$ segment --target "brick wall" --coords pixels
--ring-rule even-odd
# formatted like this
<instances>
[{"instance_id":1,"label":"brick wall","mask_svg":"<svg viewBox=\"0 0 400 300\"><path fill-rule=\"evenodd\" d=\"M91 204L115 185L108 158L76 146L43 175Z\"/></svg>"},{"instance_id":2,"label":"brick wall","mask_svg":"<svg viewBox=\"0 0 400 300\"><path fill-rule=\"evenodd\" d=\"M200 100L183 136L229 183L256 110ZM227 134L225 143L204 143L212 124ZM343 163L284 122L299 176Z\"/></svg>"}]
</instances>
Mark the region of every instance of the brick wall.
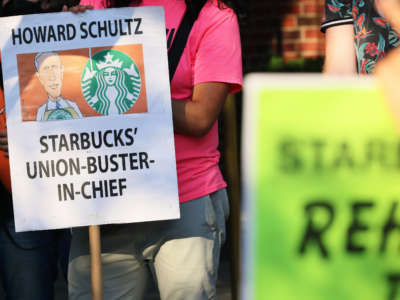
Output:
<instances>
[{"instance_id":1,"label":"brick wall","mask_svg":"<svg viewBox=\"0 0 400 300\"><path fill-rule=\"evenodd\" d=\"M248 5L248 17L246 22L242 27L242 36L244 55L245 72L256 71L264 71L272 55L281 56L286 60L294 59L302 57L309 58L313 58L322 56L324 52L324 35L319 31L323 9L324 0L249 0Z\"/></svg>"},{"instance_id":2,"label":"brick wall","mask_svg":"<svg viewBox=\"0 0 400 300\"><path fill-rule=\"evenodd\" d=\"M283 41L283 54L284 58L288 59L301 57L312 58L322 56L324 52L324 41L323 36L319 29L321 21L321 15L323 11L323 0L297 0L292 6L289 12L285 15L282 23Z\"/></svg>"}]
</instances>

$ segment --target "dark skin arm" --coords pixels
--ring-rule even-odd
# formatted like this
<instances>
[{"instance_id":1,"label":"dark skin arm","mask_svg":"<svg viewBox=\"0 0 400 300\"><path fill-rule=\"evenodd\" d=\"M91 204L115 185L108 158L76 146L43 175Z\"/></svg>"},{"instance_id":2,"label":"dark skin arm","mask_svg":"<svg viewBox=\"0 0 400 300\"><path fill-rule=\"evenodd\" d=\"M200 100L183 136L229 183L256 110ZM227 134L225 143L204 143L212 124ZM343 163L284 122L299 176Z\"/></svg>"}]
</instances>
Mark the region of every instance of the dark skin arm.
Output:
<instances>
[{"instance_id":1,"label":"dark skin arm","mask_svg":"<svg viewBox=\"0 0 400 300\"><path fill-rule=\"evenodd\" d=\"M229 84L218 82L208 82L204 83L201 83L194 86L192 101L183 101L172 99L172 105L174 129L176 133L177 133L199 137L206 135L217 120L229 91Z\"/></svg>"}]
</instances>

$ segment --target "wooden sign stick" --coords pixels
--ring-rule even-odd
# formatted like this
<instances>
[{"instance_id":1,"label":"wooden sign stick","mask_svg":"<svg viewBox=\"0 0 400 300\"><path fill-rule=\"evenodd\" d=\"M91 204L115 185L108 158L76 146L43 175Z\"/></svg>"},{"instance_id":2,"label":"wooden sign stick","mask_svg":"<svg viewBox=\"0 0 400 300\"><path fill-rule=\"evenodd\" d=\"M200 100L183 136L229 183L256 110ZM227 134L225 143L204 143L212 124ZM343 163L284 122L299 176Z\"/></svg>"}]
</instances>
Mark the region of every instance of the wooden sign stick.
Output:
<instances>
[{"instance_id":1,"label":"wooden sign stick","mask_svg":"<svg viewBox=\"0 0 400 300\"><path fill-rule=\"evenodd\" d=\"M103 300L102 272L101 255L101 249L100 226L89 226L89 234L90 252L91 272L92 294L92 300Z\"/></svg>"}]
</instances>

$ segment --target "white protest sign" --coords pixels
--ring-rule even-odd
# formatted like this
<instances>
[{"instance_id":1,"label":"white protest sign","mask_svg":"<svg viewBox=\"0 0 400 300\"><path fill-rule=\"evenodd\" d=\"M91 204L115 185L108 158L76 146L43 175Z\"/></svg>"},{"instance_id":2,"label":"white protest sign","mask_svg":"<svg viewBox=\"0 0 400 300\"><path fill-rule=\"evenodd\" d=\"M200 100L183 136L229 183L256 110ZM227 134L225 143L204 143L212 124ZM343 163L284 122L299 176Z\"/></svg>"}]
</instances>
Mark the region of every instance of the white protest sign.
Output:
<instances>
[{"instance_id":1,"label":"white protest sign","mask_svg":"<svg viewBox=\"0 0 400 300\"><path fill-rule=\"evenodd\" d=\"M3 18L0 40L5 93L14 212L17 231L52 229L78 226L149 221L179 218L179 208L173 130L163 9L159 7L143 7L86 11L80 14L64 13L33 15Z\"/></svg>"}]
</instances>

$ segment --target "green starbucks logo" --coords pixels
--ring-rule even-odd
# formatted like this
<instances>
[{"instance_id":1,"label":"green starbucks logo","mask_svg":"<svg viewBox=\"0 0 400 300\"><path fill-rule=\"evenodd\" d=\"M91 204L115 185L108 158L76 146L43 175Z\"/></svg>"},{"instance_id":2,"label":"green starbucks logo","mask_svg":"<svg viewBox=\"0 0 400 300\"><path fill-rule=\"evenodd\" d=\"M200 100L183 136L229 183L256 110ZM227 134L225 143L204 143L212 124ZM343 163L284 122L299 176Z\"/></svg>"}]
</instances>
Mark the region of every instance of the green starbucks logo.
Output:
<instances>
[{"instance_id":1,"label":"green starbucks logo","mask_svg":"<svg viewBox=\"0 0 400 300\"><path fill-rule=\"evenodd\" d=\"M62 120L73 119L73 117L71 113L64 109L57 109L53 111L48 115L47 121L48 120Z\"/></svg>"},{"instance_id":2,"label":"green starbucks logo","mask_svg":"<svg viewBox=\"0 0 400 300\"><path fill-rule=\"evenodd\" d=\"M97 112L104 115L115 115L122 114L129 110L136 102L139 96L141 88L141 79L139 70L136 64L129 56L122 52L111 49L107 49L99 52L92 56L86 64L81 79L81 86L83 94L88 104Z\"/></svg>"}]
</instances>

